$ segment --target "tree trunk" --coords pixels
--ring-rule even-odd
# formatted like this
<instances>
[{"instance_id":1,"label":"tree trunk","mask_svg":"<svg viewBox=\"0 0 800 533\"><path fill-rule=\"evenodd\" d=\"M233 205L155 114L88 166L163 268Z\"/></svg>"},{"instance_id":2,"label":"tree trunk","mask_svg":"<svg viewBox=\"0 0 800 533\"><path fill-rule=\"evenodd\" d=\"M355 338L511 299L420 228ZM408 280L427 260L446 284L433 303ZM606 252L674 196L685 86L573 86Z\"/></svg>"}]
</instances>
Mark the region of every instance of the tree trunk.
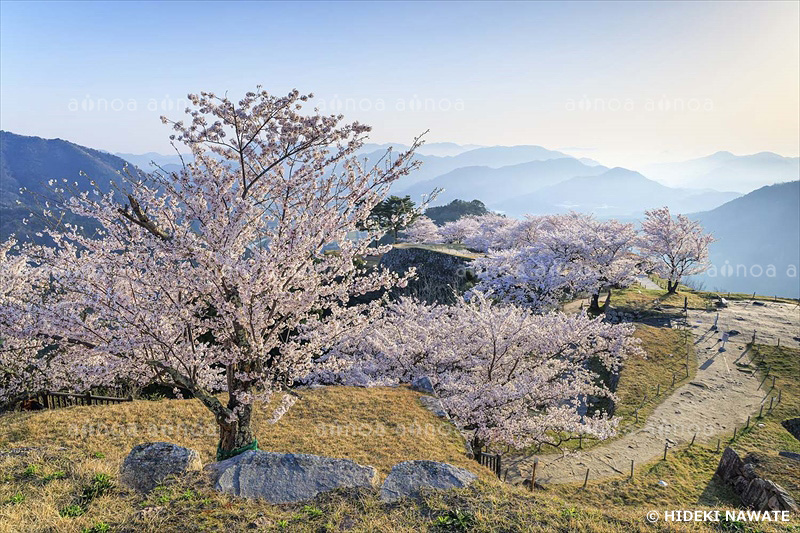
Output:
<instances>
[{"instance_id":1,"label":"tree trunk","mask_svg":"<svg viewBox=\"0 0 800 533\"><path fill-rule=\"evenodd\" d=\"M235 419L230 421L224 416L217 415L216 419L219 426L220 435L217 460L227 457L232 457L231 452L249 446L255 442L251 424L252 412L252 404L241 403L236 397L236 393L248 393L251 387L249 383L241 381L234 376L241 370L246 371L250 368L245 365L245 367L229 365L226 370L226 375L228 383L229 398L227 406L228 413L235 413Z\"/></svg>"},{"instance_id":2,"label":"tree trunk","mask_svg":"<svg viewBox=\"0 0 800 533\"><path fill-rule=\"evenodd\" d=\"M599 304L599 292L592 295L590 304L589 308L589 312L597 314L601 313L602 311Z\"/></svg>"},{"instance_id":3,"label":"tree trunk","mask_svg":"<svg viewBox=\"0 0 800 533\"><path fill-rule=\"evenodd\" d=\"M251 445L254 439L251 423L252 407L248 405L241 407L236 420L232 423L218 420L219 430L219 450L224 453L229 453L237 449ZM231 402L228 403L230 408Z\"/></svg>"},{"instance_id":4,"label":"tree trunk","mask_svg":"<svg viewBox=\"0 0 800 533\"><path fill-rule=\"evenodd\" d=\"M678 281L672 282L671 280L667 280L667 286L668 294L675 294L677 291L678 285Z\"/></svg>"}]
</instances>

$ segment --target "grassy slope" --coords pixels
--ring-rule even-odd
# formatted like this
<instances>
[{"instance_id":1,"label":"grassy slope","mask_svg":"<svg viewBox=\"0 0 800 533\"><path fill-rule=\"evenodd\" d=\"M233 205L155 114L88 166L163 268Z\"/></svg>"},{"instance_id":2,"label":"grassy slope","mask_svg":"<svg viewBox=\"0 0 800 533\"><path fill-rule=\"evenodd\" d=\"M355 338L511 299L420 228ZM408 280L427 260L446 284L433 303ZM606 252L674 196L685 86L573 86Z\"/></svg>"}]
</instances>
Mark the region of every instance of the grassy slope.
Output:
<instances>
[{"instance_id":1,"label":"grassy slope","mask_svg":"<svg viewBox=\"0 0 800 533\"><path fill-rule=\"evenodd\" d=\"M642 509L610 508L605 501L595 505L579 505L571 494L567 500L554 491L532 494L500 483L486 470L464 457L464 447L450 427L419 406L416 393L404 388L361 389L332 387L302 391L303 398L275 427L267 424L268 409L260 410L255 422L262 449L315 453L348 458L376 466L384 476L393 464L402 460L426 458L448 461L479 473L481 480L470 489L428 494L419 502L408 501L392 505L381 504L376 491L337 492L322 496L310 504L275 506L255 501L236 500L211 491L200 474L173 481L144 497L116 487L92 500L83 516L63 517L58 514L76 499L98 474L107 474L115 482L121 461L134 444L155 440L166 440L198 449L205 463L211 460L215 440L206 410L194 400L137 401L113 406L79 407L43 412L5 414L0 420L0 451L33 446L27 455L0 455L0 531L35 531L72 532L104 523L116 531L237 531L247 529L271 531L458 531L433 526L450 512L462 510L473 531L696 531L696 527L647 525ZM357 430L336 435L318 431L318 424L340 422ZM417 432L406 430L417 425Z\"/></svg>"},{"instance_id":2,"label":"grassy slope","mask_svg":"<svg viewBox=\"0 0 800 533\"><path fill-rule=\"evenodd\" d=\"M634 481L619 479L588 484L588 490L583 490L577 485L560 486L552 489L566 498L584 505L602 505L610 503L616 506L649 505L655 508L684 508L698 505L738 505L738 499L728 488L713 478L721 453L716 451L717 437L707 441L698 441L694 446L670 451L666 461L658 460L637 469ZM783 389L782 400L770 413L766 408L763 418L754 420L748 430L739 430L735 441L731 441L732 434L723 438L721 447L730 446L742 456L754 452L759 459L757 470L759 474L782 485L800 502L800 462L778 456L779 451L792 451L800 453L800 442L780 425L784 419L800 416L800 350L758 345L752 348L762 373L771 365L773 374L777 376L775 389ZM667 480L668 487L659 487L658 480ZM778 395L773 390L770 395Z\"/></svg>"},{"instance_id":3,"label":"grassy slope","mask_svg":"<svg viewBox=\"0 0 800 533\"><path fill-rule=\"evenodd\" d=\"M672 392L672 375L676 376L675 387L679 387L696 374L697 362L694 352L694 344L689 340L692 333L677 329L659 328L642 324L637 324L635 336L642 340L642 346L647 354L647 359L633 358L626 361L620 377L616 393L618 397L615 415L623 417L625 425L638 428L644 426L646 419L657 405ZM639 421L636 425L634 413L637 409ZM687 378L685 365L688 359L689 373ZM660 386L660 395L656 396Z\"/></svg>"},{"instance_id":4,"label":"grassy slope","mask_svg":"<svg viewBox=\"0 0 800 533\"><path fill-rule=\"evenodd\" d=\"M674 294L668 294L666 290L666 281L651 275L651 280L662 287L662 290L646 289L637 284L625 289L614 289L612 293L611 306L626 311L632 311L648 313L658 312L659 315L664 313L664 307L682 309L685 303L691 309L709 309L713 307L715 301L721 296L730 300L753 300L753 294L735 293L722 293L693 290L683 285L679 285L678 292ZM756 300L796 303L796 300L756 295Z\"/></svg>"}]
</instances>

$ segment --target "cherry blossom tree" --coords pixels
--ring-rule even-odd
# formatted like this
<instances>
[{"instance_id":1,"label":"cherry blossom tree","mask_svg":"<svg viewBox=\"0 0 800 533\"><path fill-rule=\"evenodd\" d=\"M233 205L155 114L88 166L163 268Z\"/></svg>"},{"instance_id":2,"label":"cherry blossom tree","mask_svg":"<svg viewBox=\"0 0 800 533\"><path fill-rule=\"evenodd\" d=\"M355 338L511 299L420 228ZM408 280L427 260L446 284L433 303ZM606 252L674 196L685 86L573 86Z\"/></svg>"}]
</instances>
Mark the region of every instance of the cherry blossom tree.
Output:
<instances>
[{"instance_id":1,"label":"cherry blossom tree","mask_svg":"<svg viewBox=\"0 0 800 533\"><path fill-rule=\"evenodd\" d=\"M468 215L453 221L447 222L438 230L444 242L452 244L462 244L466 238L478 234L479 230L479 222L475 216Z\"/></svg>"},{"instance_id":2,"label":"cherry blossom tree","mask_svg":"<svg viewBox=\"0 0 800 533\"><path fill-rule=\"evenodd\" d=\"M700 223L680 214L673 218L668 207L646 211L646 218L642 224L643 235L639 242L639 246L643 254L653 262L653 267L658 274L667 280L668 293L672 294L676 293L680 281L683 277L702 273L709 268L708 247L714 240L713 236L704 232Z\"/></svg>"},{"instance_id":3,"label":"cherry blossom tree","mask_svg":"<svg viewBox=\"0 0 800 533\"><path fill-rule=\"evenodd\" d=\"M599 303L599 293L604 287L609 289L628 286L635 280L635 276L640 272L639 266L641 259L633 252L638 236L633 224L627 224L612 220L600 221L590 217L586 221L586 237L588 248L590 252L589 259L590 268L594 269L596 276L596 283L589 309L595 312L601 311Z\"/></svg>"},{"instance_id":4,"label":"cherry blossom tree","mask_svg":"<svg viewBox=\"0 0 800 533\"><path fill-rule=\"evenodd\" d=\"M454 306L428 305L408 299L393 303L382 319L343 340L336 348L336 357L351 361L345 373L338 368L325 378L329 380L363 385L407 382L418 376L429 376L445 408L457 426L471 433L473 449L477 454L490 443L502 443L518 448L544 443L556 446L578 435L590 435L603 439L614 434L618 421L604 413L587 416L579 411L588 396L613 398L613 393L601 383L589 362L596 361L609 370L615 370L627 356L643 354L633 334L633 325L613 325L586 316L557 313L537 315L525 308L513 305L496 305L480 293L475 293L469 302L462 300Z\"/></svg>"},{"instance_id":5,"label":"cherry blossom tree","mask_svg":"<svg viewBox=\"0 0 800 533\"><path fill-rule=\"evenodd\" d=\"M286 388L310 370L315 352L347 329L347 323L366 320L374 306L363 309L353 301L360 295L404 284L405 278L382 270L368 271L359 267L358 257L377 251L367 246L381 236L377 228L361 241L346 240L348 233L364 223L394 181L416 168L412 155L420 140L404 153L388 153L373 167L354 156L371 128L359 123L343 124L342 117L303 113L302 107L309 97L293 91L286 96L273 96L260 88L236 101L210 93L189 96L188 123L162 120L174 128L173 141L187 145L195 158L178 173L157 172L145 179L124 175L120 189L103 194L96 190L69 197L66 186L56 183L54 192L64 197L60 207L98 222L103 230L89 236L73 224L46 230L55 247L6 242L0 250L0 277L3 287L0 315L4 377L2 394L9 399L31 375L48 387L80 390L122 378L144 384L157 380L189 391L212 412L220 429L219 458L257 445L250 422L254 401ZM59 221L57 208L42 213L51 220ZM329 243L339 243L335 254L322 250ZM228 401L219 400L216 391L228 391Z\"/></svg>"},{"instance_id":6,"label":"cherry blossom tree","mask_svg":"<svg viewBox=\"0 0 800 533\"><path fill-rule=\"evenodd\" d=\"M499 301L525 307L537 313L542 313L556 308L559 303L572 297L577 293L588 290L593 286L593 279L587 279L583 271L573 268L574 264L566 263L549 250L541 246L527 247L493 251L485 256L472 261L472 266L478 281L473 290L487 295ZM467 297L471 297L471 292L467 292Z\"/></svg>"},{"instance_id":7,"label":"cherry blossom tree","mask_svg":"<svg viewBox=\"0 0 800 533\"><path fill-rule=\"evenodd\" d=\"M599 294L602 289L629 285L634 279L639 261L632 251L638 237L633 224L624 224L614 220L597 220L592 215L573 212L565 215L547 217L544 225L546 230L541 233L538 243L556 256L561 263L571 265L571 270L582 273L581 283L592 295L590 309L595 312L601 311L599 303Z\"/></svg>"},{"instance_id":8,"label":"cherry blossom tree","mask_svg":"<svg viewBox=\"0 0 800 533\"><path fill-rule=\"evenodd\" d=\"M489 250L506 249L510 248L513 244L512 240L513 230L517 225L519 221L515 219L493 213L474 217L477 227L473 234L466 235L463 239L463 244L470 249L482 252L488 252Z\"/></svg>"},{"instance_id":9,"label":"cherry blossom tree","mask_svg":"<svg viewBox=\"0 0 800 533\"><path fill-rule=\"evenodd\" d=\"M438 226L429 218L425 216L418 216L405 230L405 235L402 240L406 242L417 243L435 243L442 242L442 238L439 232Z\"/></svg>"},{"instance_id":10,"label":"cherry blossom tree","mask_svg":"<svg viewBox=\"0 0 800 533\"><path fill-rule=\"evenodd\" d=\"M633 281L636 270L637 259L632 250L637 234L631 224L622 224L614 220L600 221L590 215L571 213L564 215L531 217L510 227L506 234L505 244L510 245L509 249L495 249L484 258L476 259L474 263L480 281L476 289L508 302L529 307L538 312L553 308L562 300L581 292L592 293L593 311L599 311L599 293L604 287L623 286Z\"/></svg>"}]
</instances>

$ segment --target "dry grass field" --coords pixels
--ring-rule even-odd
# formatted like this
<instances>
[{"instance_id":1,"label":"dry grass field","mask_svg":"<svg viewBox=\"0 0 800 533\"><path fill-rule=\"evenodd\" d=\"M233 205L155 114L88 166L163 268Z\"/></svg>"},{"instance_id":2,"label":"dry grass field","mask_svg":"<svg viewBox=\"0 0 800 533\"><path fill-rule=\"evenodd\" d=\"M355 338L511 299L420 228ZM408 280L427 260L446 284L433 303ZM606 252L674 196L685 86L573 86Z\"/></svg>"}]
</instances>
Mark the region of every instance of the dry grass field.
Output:
<instances>
[{"instance_id":1,"label":"dry grass field","mask_svg":"<svg viewBox=\"0 0 800 533\"><path fill-rule=\"evenodd\" d=\"M599 532L660 531L694 531L698 528L680 524L649 524L644 520L645 506L609 505L595 498L606 488L592 485L581 500L569 486L533 493L498 482L491 473L466 457L464 447L453 428L420 406L417 393L403 387L366 389L333 387L301 390L302 399L275 425L267 424L270 408L261 409L255 423L261 449L312 453L348 458L377 467L383 478L394 463L409 459L435 459L465 467L479 474L480 480L470 488L442 493L426 492L420 500L384 505L375 491L336 491L307 504L279 505L234 499L211 491L202 473L168 481L147 496L133 493L117 484L119 465L132 446L141 442L163 440L198 449L205 463L212 460L215 442L214 429L204 408L194 400L137 401L111 406L74 407L58 410L4 414L0 420L0 531L8 532L197 531L437 531L595 531ZM713 527L700 526L700 530L715 531Z\"/></svg>"}]
</instances>

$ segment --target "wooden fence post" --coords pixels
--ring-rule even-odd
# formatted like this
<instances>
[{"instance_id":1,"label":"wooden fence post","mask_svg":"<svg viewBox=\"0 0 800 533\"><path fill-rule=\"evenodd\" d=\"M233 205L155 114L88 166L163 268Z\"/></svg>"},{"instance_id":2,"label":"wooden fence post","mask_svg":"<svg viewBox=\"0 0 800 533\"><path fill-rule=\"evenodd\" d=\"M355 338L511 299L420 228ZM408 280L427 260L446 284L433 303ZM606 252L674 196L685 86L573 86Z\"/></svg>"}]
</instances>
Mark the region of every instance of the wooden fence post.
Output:
<instances>
[{"instance_id":1,"label":"wooden fence post","mask_svg":"<svg viewBox=\"0 0 800 533\"><path fill-rule=\"evenodd\" d=\"M696 438L697 433L695 432L693 435L693 437L689 445L689 447L693 446L694 443Z\"/></svg>"},{"instance_id":2,"label":"wooden fence post","mask_svg":"<svg viewBox=\"0 0 800 533\"><path fill-rule=\"evenodd\" d=\"M587 489L586 488L588 481L589 473L589 469L588 467L585 476L585 478L583 486L583 489Z\"/></svg>"},{"instance_id":3,"label":"wooden fence post","mask_svg":"<svg viewBox=\"0 0 800 533\"><path fill-rule=\"evenodd\" d=\"M668 444L668 442L665 442L664 453L663 460L666 460L667 456Z\"/></svg>"},{"instance_id":4,"label":"wooden fence post","mask_svg":"<svg viewBox=\"0 0 800 533\"><path fill-rule=\"evenodd\" d=\"M533 491L535 487L536 470L538 465L538 458L537 456L534 460L530 479L530 488L529 486L530 491Z\"/></svg>"},{"instance_id":5,"label":"wooden fence post","mask_svg":"<svg viewBox=\"0 0 800 533\"><path fill-rule=\"evenodd\" d=\"M634 461L635 460L631 459L630 478L632 481L634 477Z\"/></svg>"}]
</instances>

